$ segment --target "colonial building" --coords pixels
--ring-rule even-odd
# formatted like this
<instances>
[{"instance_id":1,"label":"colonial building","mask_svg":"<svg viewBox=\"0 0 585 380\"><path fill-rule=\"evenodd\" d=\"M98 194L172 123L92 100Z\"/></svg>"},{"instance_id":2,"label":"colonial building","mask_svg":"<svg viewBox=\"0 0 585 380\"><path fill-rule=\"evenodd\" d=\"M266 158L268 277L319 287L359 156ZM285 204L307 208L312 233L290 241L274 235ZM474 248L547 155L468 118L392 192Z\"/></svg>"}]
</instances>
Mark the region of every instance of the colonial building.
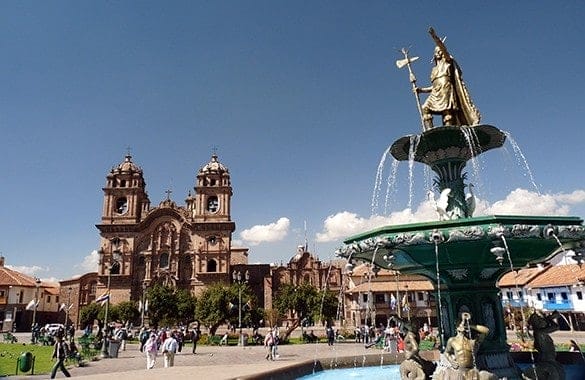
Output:
<instances>
[{"instance_id":1,"label":"colonial building","mask_svg":"<svg viewBox=\"0 0 585 380\"><path fill-rule=\"evenodd\" d=\"M151 206L142 169L134 163L130 154L106 176L101 223L96 225L100 234L99 261L97 276L96 292L100 294L110 288L111 302L116 303L126 300L138 301L147 288L157 283L190 290L195 296L210 284L222 281L228 283L230 279L232 264L247 264L248 249L232 247L232 235L236 225L231 219L231 204L232 190L229 171L218 159L217 155L213 154L210 161L198 170L193 193L189 192L183 205L179 205L171 199L169 190L166 197L156 208Z\"/></svg>"},{"instance_id":2,"label":"colonial building","mask_svg":"<svg viewBox=\"0 0 585 380\"><path fill-rule=\"evenodd\" d=\"M0 331L30 331L33 323L37 323L41 325L52 322L64 322L65 316L61 316L59 311L60 307L60 299L58 293L58 285L45 282L5 267L5 258L0 255Z\"/></svg>"},{"instance_id":3,"label":"colonial building","mask_svg":"<svg viewBox=\"0 0 585 380\"><path fill-rule=\"evenodd\" d=\"M426 322L430 326L436 326L437 321L436 314L436 303L432 293L434 289L433 283L424 277L417 275L402 275L394 271L382 269L372 269L369 265L363 264L354 268L351 272L347 273L344 308L345 319L348 326L360 326L366 324L372 326L385 326L391 316L397 316L404 319L415 320L421 325Z\"/></svg>"}]
</instances>

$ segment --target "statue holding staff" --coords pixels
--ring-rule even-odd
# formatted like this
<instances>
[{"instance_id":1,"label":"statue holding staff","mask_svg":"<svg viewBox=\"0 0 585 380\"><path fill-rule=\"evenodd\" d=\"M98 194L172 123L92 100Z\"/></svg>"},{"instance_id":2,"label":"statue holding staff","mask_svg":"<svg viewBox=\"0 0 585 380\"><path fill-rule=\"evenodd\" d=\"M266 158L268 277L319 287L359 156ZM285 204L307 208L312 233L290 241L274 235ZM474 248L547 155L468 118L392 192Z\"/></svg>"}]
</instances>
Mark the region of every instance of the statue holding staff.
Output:
<instances>
[{"instance_id":1,"label":"statue holding staff","mask_svg":"<svg viewBox=\"0 0 585 380\"><path fill-rule=\"evenodd\" d=\"M462 78L462 73L457 63L449 53L443 41L436 34L431 26L429 33L437 45L434 50L433 60L435 64L431 71L430 79L431 83L431 87L414 87L415 94L424 93L429 93L428 97L421 107L422 111L423 125L425 131L433 128L433 115L442 115L442 121L444 126L458 126L479 124L481 116L478 110L473 103Z\"/></svg>"}]
</instances>

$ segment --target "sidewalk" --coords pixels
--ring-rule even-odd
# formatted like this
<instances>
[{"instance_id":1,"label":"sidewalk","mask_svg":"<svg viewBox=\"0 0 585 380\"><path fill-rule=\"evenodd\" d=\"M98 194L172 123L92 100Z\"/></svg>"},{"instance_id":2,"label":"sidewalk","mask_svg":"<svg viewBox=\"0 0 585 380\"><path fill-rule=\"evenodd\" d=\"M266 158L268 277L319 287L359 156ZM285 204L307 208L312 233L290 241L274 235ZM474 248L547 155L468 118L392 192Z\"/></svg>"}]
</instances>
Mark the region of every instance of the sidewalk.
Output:
<instances>
[{"instance_id":1,"label":"sidewalk","mask_svg":"<svg viewBox=\"0 0 585 380\"><path fill-rule=\"evenodd\" d=\"M264 346L249 346L245 347L229 346L198 346L196 355L191 354L192 347L189 343L182 351L175 356L175 366L171 368L163 368L163 360L162 355L158 356L155 368L151 370L146 370L146 358L139 350L138 344L128 344L126 351L119 351L119 358L107 359L87 363L87 367L75 367L68 369L73 377L81 377L85 380L111 380L115 372L115 378L136 379L148 377L150 379L160 379L169 377L173 379L191 379L195 376L205 375L214 380L235 379L285 367L307 361L315 361L320 358L323 363L334 365L336 358L351 356L356 357L356 363L361 365L364 355L375 355L379 363L381 359L386 364L397 364L398 357L394 354L384 353L380 350L365 349L362 343L341 343L329 346L325 343L313 344L285 345L279 346L279 357L274 361L269 361L265 359L266 352ZM9 379L48 379L48 374L29 376L10 376ZM64 378L63 373L57 372L57 378Z\"/></svg>"},{"instance_id":2,"label":"sidewalk","mask_svg":"<svg viewBox=\"0 0 585 380\"><path fill-rule=\"evenodd\" d=\"M140 352L138 344L128 344L126 351L120 351L117 359L103 359L93 362L88 362L86 367L75 367L68 369L73 377L81 377L85 380L140 379L157 379L170 378L180 380L203 376L207 376L211 380L237 379L305 362L314 363L319 359L325 368L335 367L341 357L352 357L355 366L361 366L367 357L374 357L376 364L396 364L400 362L398 355L385 352L378 349L365 349L362 343L346 342L329 346L325 343L313 344L281 345L278 350L280 357L273 361L265 360L266 352L264 346L248 346L244 347L230 346L198 346L196 355L191 354L192 348L190 343L175 358L175 367L163 368L163 358L159 354L154 370L145 370L146 362L144 354ZM566 343L570 339L575 339L580 343L585 343L585 332L570 332L561 331L551 334L556 343ZM46 379L50 376L46 375L10 376L9 379ZM63 374L58 371L57 378L64 378Z\"/></svg>"}]
</instances>

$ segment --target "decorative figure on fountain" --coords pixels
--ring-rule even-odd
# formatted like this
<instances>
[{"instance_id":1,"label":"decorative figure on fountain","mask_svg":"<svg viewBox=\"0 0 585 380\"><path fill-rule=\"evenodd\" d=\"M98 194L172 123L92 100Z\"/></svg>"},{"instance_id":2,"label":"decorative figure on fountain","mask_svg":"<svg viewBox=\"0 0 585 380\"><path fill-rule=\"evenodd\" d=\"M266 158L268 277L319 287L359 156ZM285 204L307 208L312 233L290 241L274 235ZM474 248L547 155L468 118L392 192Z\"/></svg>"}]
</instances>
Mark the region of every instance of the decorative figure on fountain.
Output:
<instances>
[{"instance_id":1,"label":"decorative figure on fountain","mask_svg":"<svg viewBox=\"0 0 585 380\"><path fill-rule=\"evenodd\" d=\"M489 333L489 328L482 325L471 325L471 314L464 312L460 323L457 327L457 335L448 339L445 348L443 356L445 360L441 364L434 373L433 379L444 380L497 380L496 375L484 370L479 370L476 366L475 360L476 354L480 344ZM472 339L472 330L476 332L476 336Z\"/></svg>"},{"instance_id":2,"label":"decorative figure on fountain","mask_svg":"<svg viewBox=\"0 0 585 380\"><path fill-rule=\"evenodd\" d=\"M536 311L528 318L528 324L533 328L534 344L534 349L538 352L536 356L534 366L524 371L523 376L524 379L537 379L558 380L565 379L565 373L562 365L556 361L556 353L553 340L549 334L559 329L558 320L560 313L556 310L550 315L546 316L541 311Z\"/></svg>"},{"instance_id":3,"label":"decorative figure on fountain","mask_svg":"<svg viewBox=\"0 0 585 380\"><path fill-rule=\"evenodd\" d=\"M467 125L469 126L479 124L481 117L480 113L473 103L464 82L462 78L462 72L460 68L448 51L443 41L436 34L431 26L429 33L437 45L434 50L433 60L435 64L431 71L430 79L431 83L431 87L414 87L415 93L429 93L428 97L421 107L423 123L423 127L425 131L433 128L433 114L442 115L443 126L460 126Z\"/></svg>"},{"instance_id":4,"label":"decorative figure on fountain","mask_svg":"<svg viewBox=\"0 0 585 380\"><path fill-rule=\"evenodd\" d=\"M420 337L416 328L410 323L396 317L392 317L392 319L397 320L400 326L400 333L404 340L405 360L400 365L400 369L401 379L412 380L421 380L430 379L436 367L436 364L421 357L419 350Z\"/></svg>"}]
</instances>

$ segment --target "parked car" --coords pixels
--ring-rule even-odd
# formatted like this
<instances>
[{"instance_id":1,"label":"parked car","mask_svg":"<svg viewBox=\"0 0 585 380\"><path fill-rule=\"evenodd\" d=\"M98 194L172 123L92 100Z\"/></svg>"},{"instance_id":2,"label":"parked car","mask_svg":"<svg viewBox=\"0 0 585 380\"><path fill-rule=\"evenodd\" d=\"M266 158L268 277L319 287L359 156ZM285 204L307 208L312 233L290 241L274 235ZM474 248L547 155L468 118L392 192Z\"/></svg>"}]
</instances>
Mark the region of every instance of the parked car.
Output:
<instances>
[{"instance_id":1,"label":"parked car","mask_svg":"<svg viewBox=\"0 0 585 380\"><path fill-rule=\"evenodd\" d=\"M48 334L53 335L54 335L61 329L63 332L65 328L63 324L55 323L45 324L45 330Z\"/></svg>"}]
</instances>

